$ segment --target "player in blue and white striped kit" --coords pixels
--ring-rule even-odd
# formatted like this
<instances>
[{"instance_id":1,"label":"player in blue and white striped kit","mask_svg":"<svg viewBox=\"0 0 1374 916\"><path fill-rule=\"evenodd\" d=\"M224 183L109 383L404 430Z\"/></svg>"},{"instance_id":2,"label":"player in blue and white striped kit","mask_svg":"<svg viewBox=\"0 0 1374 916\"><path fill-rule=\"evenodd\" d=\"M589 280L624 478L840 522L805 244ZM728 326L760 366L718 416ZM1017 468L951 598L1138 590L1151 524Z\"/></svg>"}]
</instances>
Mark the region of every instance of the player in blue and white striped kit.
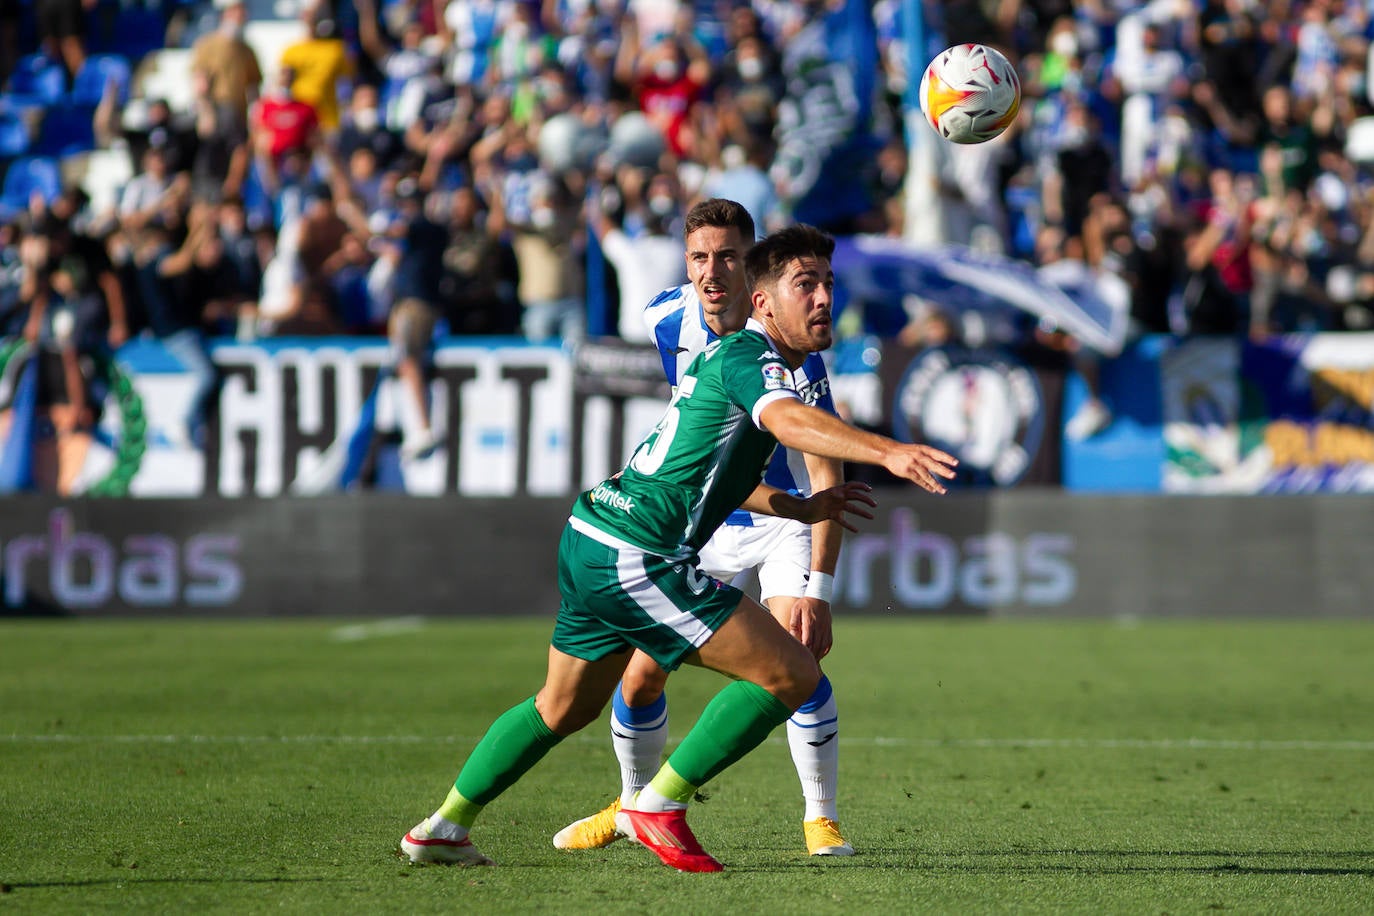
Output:
<instances>
[{"instance_id":1,"label":"player in blue and white striped kit","mask_svg":"<svg viewBox=\"0 0 1374 916\"><path fill-rule=\"evenodd\" d=\"M727 583L756 569L762 601L779 622L820 659L829 652L832 642L830 607L831 588L843 530L833 521L814 525L738 510L720 527L700 553L700 570ZM749 212L733 201L712 198L695 205L686 217L685 232L688 284L663 291L645 307L643 316L662 357L666 377L674 386L692 361L710 342L741 329L752 312L745 279L744 257L756 234ZM554 836L554 846L565 849L600 848L621 837L614 820L623 800L628 802L658 771L667 737L666 674L648 655L637 651L613 697L611 733L622 772L622 795L603 811L569 825ZM814 695L787 721L788 741L806 801L803 827L810 855L852 855L854 850L841 834L837 822L838 720L835 700L828 679L823 676ZM841 463L778 447L764 477L766 484L804 495L843 483ZM803 401L835 413L822 356L813 352L792 376Z\"/></svg>"}]
</instances>

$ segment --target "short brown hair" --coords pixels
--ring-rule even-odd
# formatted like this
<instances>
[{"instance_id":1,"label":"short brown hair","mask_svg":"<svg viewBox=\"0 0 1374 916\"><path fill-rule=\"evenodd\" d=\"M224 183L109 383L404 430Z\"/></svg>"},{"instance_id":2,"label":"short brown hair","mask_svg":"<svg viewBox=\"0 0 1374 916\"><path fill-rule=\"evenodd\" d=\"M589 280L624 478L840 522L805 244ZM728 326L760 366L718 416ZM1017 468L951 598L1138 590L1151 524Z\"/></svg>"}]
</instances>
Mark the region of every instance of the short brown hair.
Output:
<instances>
[{"instance_id":1,"label":"short brown hair","mask_svg":"<svg viewBox=\"0 0 1374 916\"><path fill-rule=\"evenodd\" d=\"M832 237L807 224L797 224L770 234L753 246L745 256L745 265L748 290L753 291L776 284L793 260L809 257L822 258L829 262L833 254L835 243Z\"/></svg>"},{"instance_id":2,"label":"short brown hair","mask_svg":"<svg viewBox=\"0 0 1374 916\"><path fill-rule=\"evenodd\" d=\"M756 231L754 221L744 206L732 200L720 198L711 198L699 202L691 208L685 218L684 231L684 239L698 229L704 227L727 228L734 227L738 229L748 244L754 242Z\"/></svg>"}]
</instances>

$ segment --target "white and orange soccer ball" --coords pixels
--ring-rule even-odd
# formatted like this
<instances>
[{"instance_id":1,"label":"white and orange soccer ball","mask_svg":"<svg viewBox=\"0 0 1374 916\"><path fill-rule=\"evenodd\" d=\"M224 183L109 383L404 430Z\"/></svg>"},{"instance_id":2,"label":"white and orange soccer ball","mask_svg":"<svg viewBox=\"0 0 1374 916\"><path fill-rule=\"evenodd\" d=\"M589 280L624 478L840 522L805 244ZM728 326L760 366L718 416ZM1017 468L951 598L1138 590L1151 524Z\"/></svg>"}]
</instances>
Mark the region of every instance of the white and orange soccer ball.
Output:
<instances>
[{"instance_id":1,"label":"white and orange soccer ball","mask_svg":"<svg viewBox=\"0 0 1374 916\"><path fill-rule=\"evenodd\" d=\"M995 49L977 43L966 43L950 47L936 56L926 68L919 89L920 105L927 121L941 136L955 143L972 144L988 141L1000 135L1016 119L1021 99L1021 86L1018 74L1008 59Z\"/></svg>"}]
</instances>

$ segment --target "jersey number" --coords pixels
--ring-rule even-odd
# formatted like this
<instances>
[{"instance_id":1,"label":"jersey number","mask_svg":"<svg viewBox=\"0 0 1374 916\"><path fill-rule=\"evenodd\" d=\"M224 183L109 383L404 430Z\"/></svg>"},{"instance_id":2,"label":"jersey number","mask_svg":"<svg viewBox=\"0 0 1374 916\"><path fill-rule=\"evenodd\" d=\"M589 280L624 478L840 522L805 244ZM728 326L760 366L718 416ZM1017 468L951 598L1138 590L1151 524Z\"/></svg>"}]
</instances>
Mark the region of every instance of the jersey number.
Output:
<instances>
[{"instance_id":1,"label":"jersey number","mask_svg":"<svg viewBox=\"0 0 1374 916\"><path fill-rule=\"evenodd\" d=\"M637 449L630 462L631 468L643 475L650 476L657 472L666 458L677 430L680 418L679 408L674 404L668 407L664 415L651 433Z\"/></svg>"}]
</instances>

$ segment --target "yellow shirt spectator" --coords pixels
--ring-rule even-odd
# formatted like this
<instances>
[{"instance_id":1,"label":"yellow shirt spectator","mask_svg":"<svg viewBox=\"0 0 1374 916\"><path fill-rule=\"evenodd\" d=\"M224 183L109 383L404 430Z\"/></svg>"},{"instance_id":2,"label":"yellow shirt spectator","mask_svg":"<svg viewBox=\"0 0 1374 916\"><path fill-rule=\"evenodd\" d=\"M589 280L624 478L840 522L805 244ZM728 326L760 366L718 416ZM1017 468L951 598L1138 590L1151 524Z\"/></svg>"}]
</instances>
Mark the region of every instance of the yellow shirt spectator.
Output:
<instances>
[{"instance_id":1,"label":"yellow shirt spectator","mask_svg":"<svg viewBox=\"0 0 1374 916\"><path fill-rule=\"evenodd\" d=\"M353 75L353 65L343 41L336 37L333 20L322 19L315 24L312 36L287 47L282 54L280 65L293 71L295 75L291 88L292 97L314 106L321 126L326 132L336 129L340 122L340 112L338 86L341 80Z\"/></svg>"}]
</instances>

